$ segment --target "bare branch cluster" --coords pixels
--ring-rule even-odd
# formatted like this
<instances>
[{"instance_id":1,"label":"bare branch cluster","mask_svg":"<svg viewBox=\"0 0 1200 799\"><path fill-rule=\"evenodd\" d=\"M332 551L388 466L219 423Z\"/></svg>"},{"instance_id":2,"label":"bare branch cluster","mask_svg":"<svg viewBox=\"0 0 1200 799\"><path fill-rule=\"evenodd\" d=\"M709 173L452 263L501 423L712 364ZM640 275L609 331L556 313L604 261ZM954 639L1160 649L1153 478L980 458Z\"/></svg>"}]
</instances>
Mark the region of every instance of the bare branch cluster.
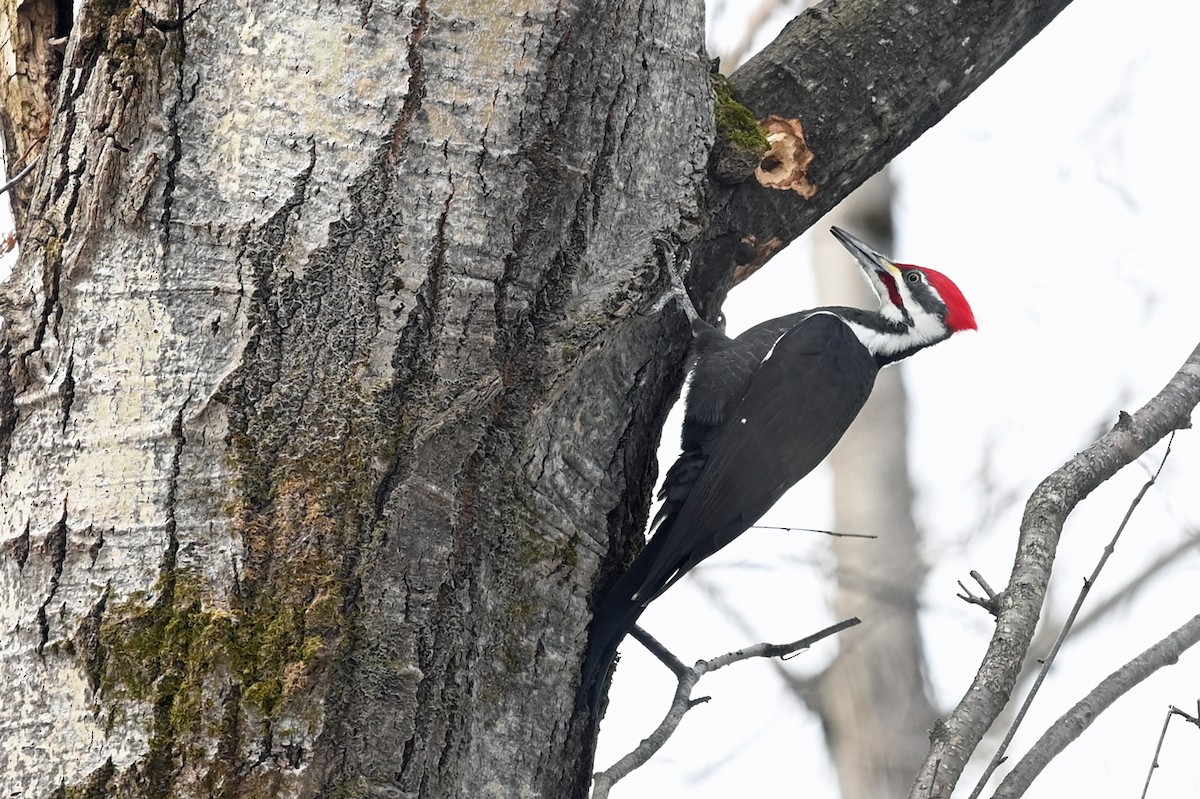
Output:
<instances>
[{"instance_id":1,"label":"bare branch cluster","mask_svg":"<svg viewBox=\"0 0 1200 799\"><path fill-rule=\"evenodd\" d=\"M1023 795L1029 786L1047 764L1073 741L1105 710L1116 700L1164 666L1174 664L1182 653L1200 641L1200 615L1197 615L1167 636L1115 671L1103 680L1050 727L1003 780L994 795L994 799L1014 799Z\"/></svg>"},{"instance_id":2,"label":"bare branch cluster","mask_svg":"<svg viewBox=\"0 0 1200 799\"><path fill-rule=\"evenodd\" d=\"M1013 570L1007 588L990 599L975 598L964 588L967 600L987 607L993 600L997 606L995 631L975 678L958 705L932 733L930 750L914 782L910 797L949 797L968 759L1013 693L1043 606L1063 523L1076 506L1097 487L1175 430L1190 427L1190 414L1200 400L1200 346L1196 347L1167 385L1141 409L1132 415L1123 413L1116 425L1097 441L1044 480L1026 504ZM1162 666L1173 662L1181 651L1194 643L1191 621L1112 675L1080 703L1095 703L1097 695L1110 696L1109 702ZM1081 709L1073 717L1070 712L1043 737L1049 742L1038 744L1008 778L1004 796L1020 796L1024 789L1018 783L1027 777L1030 781L1041 768L1033 765L1044 752L1070 742L1061 730L1078 723L1087 714ZM1133 501L1116 535L1085 585L1055 647L1056 651L1134 508L1157 477L1157 472ZM989 767L989 773L1003 760L1007 739ZM1041 674L1053 660L1053 651ZM983 790L981 781L973 796Z\"/></svg>"},{"instance_id":3,"label":"bare branch cluster","mask_svg":"<svg viewBox=\"0 0 1200 799\"><path fill-rule=\"evenodd\" d=\"M1082 606L1115 548L1133 513L1151 487L1156 483L1169 456L1174 434L1172 430L1167 447L1156 471L1142 487L1132 501L1112 538L1105 547L1100 558L1089 577L1085 579L1076 600L1049 653L1041 662L1041 667L1035 680L1003 740L1000 744L971 794L969 799L974 799L980 795L993 772L1006 758L1007 749L1044 681L1064 642L1071 630ZM1086 727L1095 716L1088 716L1079 731ZM1040 766L1029 775L1029 781L1041 771ZM1021 762L1026 763L1035 752L1031 751ZM1138 680L1127 685L1120 693L1127 691ZM1007 785L1014 776L1015 771L1004 780ZM1062 746L1075 738L1073 736L1063 741ZM1166 662L1159 662L1155 670ZM1123 414L1121 421L1125 421L1127 416ZM1023 786L1016 795L1023 793Z\"/></svg>"},{"instance_id":4,"label":"bare branch cluster","mask_svg":"<svg viewBox=\"0 0 1200 799\"><path fill-rule=\"evenodd\" d=\"M633 750L608 769L594 775L592 799L607 799L612 785L647 762L671 736L684 716L691 708L708 701L709 697L692 698L691 693L702 676L735 663L754 658L776 658L795 654L830 636L860 623L859 618L848 618L797 641L784 644L759 643L707 660L700 660L692 668L686 666L642 628L635 626L631 635L655 655L677 676L678 684L671 705L658 727Z\"/></svg>"}]
</instances>

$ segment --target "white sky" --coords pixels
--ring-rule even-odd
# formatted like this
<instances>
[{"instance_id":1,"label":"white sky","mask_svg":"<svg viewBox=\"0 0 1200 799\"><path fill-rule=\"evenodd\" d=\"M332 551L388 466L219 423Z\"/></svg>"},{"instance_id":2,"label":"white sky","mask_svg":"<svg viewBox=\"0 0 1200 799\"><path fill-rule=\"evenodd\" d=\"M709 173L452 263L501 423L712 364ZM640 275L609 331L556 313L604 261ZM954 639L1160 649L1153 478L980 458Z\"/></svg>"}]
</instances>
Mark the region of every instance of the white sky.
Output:
<instances>
[{"instance_id":1,"label":"white sky","mask_svg":"<svg viewBox=\"0 0 1200 799\"><path fill-rule=\"evenodd\" d=\"M1159 0L1139 3L1094 0L1072 4L1046 31L898 161L898 259L934 267L954 277L972 303L981 328L921 354L905 368L912 401L912 456L932 572L926 586L924 623L937 701L947 710L958 701L992 632L987 614L954 598L957 580L978 568L997 589L1007 581L1022 505L1039 480L1088 443L1124 409L1133 411L1161 388L1200 339L1194 272L1200 265L1193 243L1200 165L1195 153L1194 79L1200 72L1193 38L1200 25L1200 5ZM703 679L696 692L714 700L692 711L657 758L614 788L613 799L771 795L838 796L816 722L780 685L769 665L744 663ZM833 621L825 604L832 586L824 540L801 533L751 531L654 603L641 622L686 661L722 653L750 642L705 601L697 583L718 584L724 601L748 619L761 640L789 641ZM1195 713L1200 692L1200 653L1192 652L1121 701L1044 772L1026 796L1139 796L1168 703ZM1108 625L1069 641L1010 751L1010 764L1059 715L1112 670L1199 612L1200 559L1195 550L1112 616ZM1162 480L1143 502L1092 594L1092 604L1200 524L1200 440L1186 431L1177 437ZM1130 501L1163 451L1161 446L1092 495L1067 525L1051 591L1053 608L1064 615ZM669 674L631 641L616 676L596 767L604 769L657 725L673 689ZM815 304L803 240L732 294L725 308L732 333L770 317ZM1154 799L1200 795L1200 731L1175 719L1149 793ZM827 475L814 473L770 513L762 523L819 527L830 524ZM986 462L1000 492L1017 499L988 522L980 472ZM800 674L817 669L833 649L828 645L789 663ZM677 454L677 417L665 432L664 460ZM849 258L815 268L855 268Z\"/></svg>"}]
</instances>

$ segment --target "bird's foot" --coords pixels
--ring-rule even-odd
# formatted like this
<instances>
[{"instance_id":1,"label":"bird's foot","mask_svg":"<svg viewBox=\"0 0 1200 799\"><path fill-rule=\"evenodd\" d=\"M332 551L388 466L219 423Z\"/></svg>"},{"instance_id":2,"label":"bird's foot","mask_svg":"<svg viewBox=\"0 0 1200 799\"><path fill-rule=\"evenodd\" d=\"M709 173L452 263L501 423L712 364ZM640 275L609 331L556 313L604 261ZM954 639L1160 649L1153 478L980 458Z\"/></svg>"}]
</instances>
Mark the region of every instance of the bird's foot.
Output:
<instances>
[{"instance_id":1,"label":"bird's foot","mask_svg":"<svg viewBox=\"0 0 1200 799\"><path fill-rule=\"evenodd\" d=\"M669 279L668 289L644 315L653 315L659 312L672 300L678 300L681 308L691 322L701 318L688 294L683 279L691 267L691 249L685 244L675 245L665 239L655 237L653 242L664 265Z\"/></svg>"}]
</instances>

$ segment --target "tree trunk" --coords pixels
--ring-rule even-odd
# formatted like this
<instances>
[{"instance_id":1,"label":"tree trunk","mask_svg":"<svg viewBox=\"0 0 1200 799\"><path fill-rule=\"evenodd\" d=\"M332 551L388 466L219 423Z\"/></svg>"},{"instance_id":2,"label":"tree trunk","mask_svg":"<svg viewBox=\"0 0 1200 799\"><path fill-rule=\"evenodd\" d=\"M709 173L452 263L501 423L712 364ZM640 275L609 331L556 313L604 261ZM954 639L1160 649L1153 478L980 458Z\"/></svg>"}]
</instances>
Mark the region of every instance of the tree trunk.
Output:
<instances>
[{"instance_id":1,"label":"tree trunk","mask_svg":"<svg viewBox=\"0 0 1200 799\"><path fill-rule=\"evenodd\" d=\"M418 3L203 5L96 3L85 6L68 50L63 96L32 194L32 229L4 298L3 381L0 385L0 602L3 630L0 773L28 797L48 796L62 785L118 796L563 796L589 773L587 717L573 708L590 593L606 551L624 552L645 515L657 426L678 381L683 342L677 318L637 316L658 267L645 257L652 233L677 227L703 179L713 115L698 3L661 1L629 14L613 4L526 4L521 13Z\"/></svg>"},{"instance_id":2,"label":"tree trunk","mask_svg":"<svg viewBox=\"0 0 1200 799\"><path fill-rule=\"evenodd\" d=\"M927 750L927 733L938 716L926 692L925 665L918 620L919 598L926 570L920 554L920 536L913 515L913 490L908 469L907 403L902 364L880 372L869 401L828 459L833 470L836 531L877 535L874 541L838 537L832 542L838 560L834 615L862 617L863 624L843 639L840 653L822 674L811 701L820 714L840 781L842 799L871 799L903 795ZM849 197L824 221L858 231L884 253L891 253L891 184L885 173L879 173ZM817 270L822 303L868 305L875 300L860 276L849 270ZM821 235L813 241L817 261L846 257L835 240Z\"/></svg>"}]
</instances>

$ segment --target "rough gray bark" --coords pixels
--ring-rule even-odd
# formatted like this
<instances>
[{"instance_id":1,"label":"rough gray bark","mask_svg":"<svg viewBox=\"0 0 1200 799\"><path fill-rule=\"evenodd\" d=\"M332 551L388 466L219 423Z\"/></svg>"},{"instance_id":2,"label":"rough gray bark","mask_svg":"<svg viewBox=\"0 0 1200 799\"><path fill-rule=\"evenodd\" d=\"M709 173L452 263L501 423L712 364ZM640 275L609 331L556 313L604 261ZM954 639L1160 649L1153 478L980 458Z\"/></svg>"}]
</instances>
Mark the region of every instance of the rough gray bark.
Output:
<instances>
[{"instance_id":1,"label":"rough gray bark","mask_svg":"<svg viewBox=\"0 0 1200 799\"><path fill-rule=\"evenodd\" d=\"M643 519L658 420L678 381L683 343L672 317L636 317L655 265L642 259L652 233L678 226L704 176L713 112L696 2L650 2L636 16L608 3L569 9L530 3L522 14L423 3L203 3L184 21L177 2L88 5L71 39L63 92L29 215L46 223L26 239L18 271L4 290L0 595L3 632L0 774L35 798L63 785L131 796L275 795L564 796L587 772L586 715L574 713L576 671L586 636L588 598L605 552L625 548Z\"/></svg>"},{"instance_id":2,"label":"rough gray bark","mask_svg":"<svg viewBox=\"0 0 1200 799\"><path fill-rule=\"evenodd\" d=\"M517 10L425 0L362 3L92 0L72 30L42 163L30 184L21 262L0 293L0 623L0 775L33 798L68 790L94 796L565 796L585 790L596 723L574 705L591 595L624 561L644 522L658 426L680 379L685 331L674 315L637 316L656 291L650 236L677 228L726 242L750 195L765 209L779 199L706 182L714 114L697 1L563 5L532 0ZM873 33L818 16L832 39ZM722 284L733 259L708 260L707 286ZM866 178L872 159L844 163L848 185ZM972 87L984 69L966 80L948 64L947 82ZM901 123L889 136L915 137L921 128ZM845 75L822 71L811 78L840 84Z\"/></svg>"},{"instance_id":3,"label":"rough gray bark","mask_svg":"<svg viewBox=\"0 0 1200 799\"><path fill-rule=\"evenodd\" d=\"M834 483L835 531L878 535L874 541L838 537L831 542L838 562L833 615L861 617L864 624L840 638L841 651L816 682L808 701L821 717L839 779L843 799L873 799L900 795L908 786L926 751L926 735L937 716L927 692L924 656L918 620L919 596L927 570L920 553L921 538L913 516L913 490L908 467L908 411L902 364L882 371L865 407L829 457ZM885 172L876 175L831 212L821 224L835 224L858 232L883 252L891 253L891 184ZM874 297L858 273L830 268L817 270L821 302L868 305ZM814 238L814 258L822 264L846 257L835 240L825 235Z\"/></svg>"}]
</instances>

